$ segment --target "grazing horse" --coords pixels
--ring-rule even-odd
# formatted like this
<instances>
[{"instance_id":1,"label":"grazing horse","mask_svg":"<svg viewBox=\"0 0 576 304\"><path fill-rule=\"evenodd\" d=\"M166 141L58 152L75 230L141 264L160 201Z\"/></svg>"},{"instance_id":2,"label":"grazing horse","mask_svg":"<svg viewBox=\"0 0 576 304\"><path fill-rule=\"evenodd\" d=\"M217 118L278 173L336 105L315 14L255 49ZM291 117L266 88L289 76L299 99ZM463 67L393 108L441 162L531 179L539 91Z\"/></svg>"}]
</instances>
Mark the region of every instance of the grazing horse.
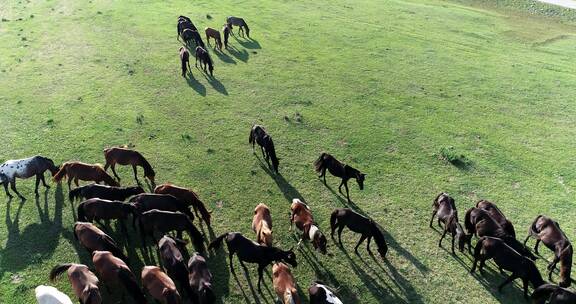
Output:
<instances>
[{"instance_id":1,"label":"grazing horse","mask_svg":"<svg viewBox=\"0 0 576 304\"><path fill-rule=\"evenodd\" d=\"M228 43L230 32L231 31L229 26L227 25L229 24L224 24L222 31L224 36L224 46L227 50L228 48Z\"/></svg>"},{"instance_id":2,"label":"grazing horse","mask_svg":"<svg viewBox=\"0 0 576 304\"><path fill-rule=\"evenodd\" d=\"M454 199L445 193L440 193L433 202L432 206L433 209L429 227L432 228L432 224L435 217L437 217L439 226L444 230L439 242L439 247L441 247L442 242L447 233L450 232L452 239L452 245L451 249L453 254L454 254L455 241L458 241L459 250L463 252L466 243L469 247L469 251L471 251L471 245L470 243L472 234L466 234L463 227L461 225L458 220L458 215ZM440 224L443 223L444 227Z\"/></svg>"},{"instance_id":3,"label":"grazing horse","mask_svg":"<svg viewBox=\"0 0 576 304\"><path fill-rule=\"evenodd\" d=\"M545 246L554 252L554 260L548 265L549 275L548 273L549 280L552 280L552 273L555 268L557 263L560 262L560 278L559 287L567 287L571 285L572 280L570 276L572 263L573 251L571 243L564 232L561 229L559 224L550 218L539 214L529 228L529 233L524 242L524 246L531 236L537 239L534 249L537 255L539 242L543 242Z\"/></svg>"},{"instance_id":4,"label":"grazing horse","mask_svg":"<svg viewBox=\"0 0 576 304\"><path fill-rule=\"evenodd\" d=\"M198 32L198 30L186 28L188 29L184 29L181 35L182 39L183 39L185 44L187 47L191 47L191 41L195 41L194 42L197 48L199 46L204 48L205 46L204 42L202 41L201 36Z\"/></svg>"},{"instance_id":5,"label":"grazing horse","mask_svg":"<svg viewBox=\"0 0 576 304\"><path fill-rule=\"evenodd\" d=\"M204 246L204 238L200 231L195 227L189 217L183 213L177 212L164 211L153 209L154 210L147 211L143 213L138 217L143 247L146 246L146 236L152 236L155 231L164 234L173 231L177 231L177 237L182 240L182 231L187 231L189 234L196 249L203 252Z\"/></svg>"},{"instance_id":6,"label":"grazing horse","mask_svg":"<svg viewBox=\"0 0 576 304\"><path fill-rule=\"evenodd\" d=\"M118 258L108 251L94 251L92 254L92 259L96 272L104 283L108 286L120 284L138 304L146 304L147 302L144 293L138 285L136 278L125 262Z\"/></svg>"},{"instance_id":7,"label":"grazing horse","mask_svg":"<svg viewBox=\"0 0 576 304\"><path fill-rule=\"evenodd\" d=\"M153 298L166 304L181 304L181 297L172 279L157 266L146 266L142 270L141 279L144 291L147 291Z\"/></svg>"},{"instance_id":8,"label":"grazing horse","mask_svg":"<svg viewBox=\"0 0 576 304\"><path fill-rule=\"evenodd\" d=\"M181 62L182 77L186 77L186 72L189 71L190 71L191 74L192 72L189 61L190 54L186 47L180 47L179 51L179 55Z\"/></svg>"},{"instance_id":9,"label":"grazing horse","mask_svg":"<svg viewBox=\"0 0 576 304\"><path fill-rule=\"evenodd\" d=\"M309 288L310 304L344 304L334 293L331 288L318 281L314 281Z\"/></svg>"},{"instance_id":10,"label":"grazing horse","mask_svg":"<svg viewBox=\"0 0 576 304\"><path fill-rule=\"evenodd\" d=\"M205 260L206 259L196 252L190 259L188 264L189 276L189 284L195 294L195 298L199 304L210 304L215 303L216 297L212 289L212 283L211 285L212 275Z\"/></svg>"},{"instance_id":11,"label":"grazing horse","mask_svg":"<svg viewBox=\"0 0 576 304\"><path fill-rule=\"evenodd\" d=\"M288 266L281 262L279 263L275 263L272 268L273 276L273 282L274 290L276 294L283 304L299 304L301 303L296 286L295 280Z\"/></svg>"},{"instance_id":12,"label":"grazing horse","mask_svg":"<svg viewBox=\"0 0 576 304\"><path fill-rule=\"evenodd\" d=\"M178 19L177 28L177 39L178 41L180 37L185 29L189 29L192 30L197 31L197 29L190 19L188 17L184 16L180 16Z\"/></svg>"},{"instance_id":13,"label":"grazing horse","mask_svg":"<svg viewBox=\"0 0 576 304\"><path fill-rule=\"evenodd\" d=\"M554 304L572 304L576 303L576 293L568 289L552 284L547 283L542 285L534 290L531 296L532 300L534 304L543 304L547 303Z\"/></svg>"},{"instance_id":14,"label":"grazing horse","mask_svg":"<svg viewBox=\"0 0 576 304\"><path fill-rule=\"evenodd\" d=\"M161 194L169 194L188 204L190 206L192 206L197 216L203 220L210 227L211 211L208 211L203 202L199 198L197 194L193 191L188 189L170 184L167 183L156 187L154 190L154 193ZM197 215L199 211L200 215Z\"/></svg>"},{"instance_id":15,"label":"grazing horse","mask_svg":"<svg viewBox=\"0 0 576 304\"><path fill-rule=\"evenodd\" d=\"M342 163L330 154L323 152L320 156L314 163L315 169L318 174L319 172L319 177L323 177L324 183L326 186L326 169L333 175L342 179L341 183L339 187L339 192L343 195L341 188L345 186L348 202L351 202L349 195L349 191L347 183L350 178L355 178L359 186L360 190L363 190L363 186L366 174L361 173L360 171L348 165Z\"/></svg>"},{"instance_id":16,"label":"grazing horse","mask_svg":"<svg viewBox=\"0 0 576 304\"><path fill-rule=\"evenodd\" d=\"M129 197L137 194L144 193L144 189L139 186L123 187L119 187L109 186L97 184L90 184L85 186L79 187L70 191L69 194L69 198L71 201L77 198L82 198L86 199L97 198L114 201L123 201Z\"/></svg>"},{"instance_id":17,"label":"grazing horse","mask_svg":"<svg viewBox=\"0 0 576 304\"><path fill-rule=\"evenodd\" d=\"M126 262L129 261L128 257L124 255L124 254L120 248L113 239L101 230L92 224L87 222L76 222L74 225L74 236L77 241L92 254L95 251L106 251L110 252L115 256L121 259Z\"/></svg>"},{"instance_id":18,"label":"grazing horse","mask_svg":"<svg viewBox=\"0 0 576 304\"><path fill-rule=\"evenodd\" d=\"M118 182L114 180L111 176L107 174L105 170L99 165L93 165L75 161L71 161L65 163L61 166L59 171L53 177L54 181L59 183L64 177L68 177L68 188L71 189L71 183L73 179L75 184L78 188L79 186L78 181L81 180L88 181L92 181L96 183L104 182L108 185L117 187L120 186Z\"/></svg>"},{"instance_id":19,"label":"grazing horse","mask_svg":"<svg viewBox=\"0 0 576 304\"><path fill-rule=\"evenodd\" d=\"M128 233L125 225L125 221L130 214L135 218L137 217L136 209L133 205L124 203L120 201L113 201L96 198L92 198L80 203L77 209L78 221L85 222L91 222L95 221L102 226L104 226L99 220L110 220L114 219L119 220L124 233Z\"/></svg>"},{"instance_id":20,"label":"grazing horse","mask_svg":"<svg viewBox=\"0 0 576 304\"><path fill-rule=\"evenodd\" d=\"M291 230L294 223L298 229L302 231L301 239L298 244L299 245L305 238L311 241L315 250L318 250L321 254L326 254L327 250L327 239L316 224L310 209L307 205L300 200L295 198L291 204L290 229Z\"/></svg>"},{"instance_id":21,"label":"grazing horse","mask_svg":"<svg viewBox=\"0 0 576 304\"><path fill-rule=\"evenodd\" d=\"M202 68L202 64L204 65L203 69L206 74L207 72L207 66L210 73L210 76L213 76L213 71L214 69L212 60L208 53L204 48L203 46L197 46L195 50L196 61L195 66L198 67L198 61L200 61L200 68Z\"/></svg>"},{"instance_id":22,"label":"grazing horse","mask_svg":"<svg viewBox=\"0 0 576 304\"><path fill-rule=\"evenodd\" d=\"M485 236L500 238L516 251L532 260L536 260L536 257L521 243L515 238L509 235L504 228L497 223L495 219L492 218L488 212L483 209L472 207L467 211L465 216L464 225L469 234L475 234L478 238Z\"/></svg>"},{"instance_id":23,"label":"grazing horse","mask_svg":"<svg viewBox=\"0 0 576 304\"><path fill-rule=\"evenodd\" d=\"M493 259L496 264L500 269L507 270L513 273L497 288L500 292L504 286L510 283L517 278L521 278L523 282L524 296L528 298L528 281L532 284L535 289L545 283L541 275L533 261L522 255L512 248L506 242L499 238L485 236L480 238L475 248L473 265L471 269L471 274L475 271L478 261L480 262L479 267L481 274L486 260Z\"/></svg>"},{"instance_id":24,"label":"grazing horse","mask_svg":"<svg viewBox=\"0 0 576 304\"><path fill-rule=\"evenodd\" d=\"M193 221L194 217L193 213L190 210L187 203L171 195L167 194L157 194L143 193L132 197L129 202L133 204L139 214L155 209L163 211L180 212L186 215L190 218L190 221Z\"/></svg>"},{"instance_id":25,"label":"grazing horse","mask_svg":"<svg viewBox=\"0 0 576 304\"><path fill-rule=\"evenodd\" d=\"M210 38L213 38L215 41L215 47L217 47L221 52L222 50L222 41L220 33L218 30L212 28L206 27L205 30L206 37L208 45L210 45Z\"/></svg>"},{"instance_id":26,"label":"grazing horse","mask_svg":"<svg viewBox=\"0 0 576 304\"><path fill-rule=\"evenodd\" d=\"M74 304L69 297L54 287L50 286L40 285L35 288L35 296L38 304Z\"/></svg>"},{"instance_id":27,"label":"grazing horse","mask_svg":"<svg viewBox=\"0 0 576 304\"><path fill-rule=\"evenodd\" d=\"M388 247L384 238L383 232L373 220L359 214L348 208L340 208L334 210L331 215L330 221L331 227L331 236L334 240L334 233L337 228L338 230L338 238L340 246L342 247L341 234L343 229L347 227L352 231L361 234L361 238L355 247L355 253L359 256L358 248L363 241L367 238L367 250L372 256L372 252L370 249L370 242L373 237L378 249L377 249L382 259L384 259L388 250Z\"/></svg>"},{"instance_id":28,"label":"grazing horse","mask_svg":"<svg viewBox=\"0 0 576 304\"><path fill-rule=\"evenodd\" d=\"M58 276L67 270L67 275L75 295L81 304L101 304L102 300L98 286L99 280L94 273L92 273L86 265L80 264L61 264L56 266L51 270L49 278L53 283L57 276Z\"/></svg>"},{"instance_id":29,"label":"grazing horse","mask_svg":"<svg viewBox=\"0 0 576 304\"><path fill-rule=\"evenodd\" d=\"M270 247L273 245L272 224L272 219L269 207L262 203L260 203L255 207L254 214L252 224L252 229L256 234L256 240L260 245L264 245Z\"/></svg>"},{"instance_id":30,"label":"grazing horse","mask_svg":"<svg viewBox=\"0 0 576 304\"><path fill-rule=\"evenodd\" d=\"M106 161L104 171L111 167L113 174L120 182L120 178L117 174L115 170L115 165L131 165L133 169L135 181L140 185L137 175L137 166L143 167L144 171L144 176L149 179L151 184L154 185L155 173L152 167L148 161L137 151L120 147L115 147L111 148L104 149L104 154Z\"/></svg>"},{"instance_id":31,"label":"grazing horse","mask_svg":"<svg viewBox=\"0 0 576 304\"><path fill-rule=\"evenodd\" d=\"M249 28L246 22L242 18L230 16L231 17L227 17L226 21L232 33L233 26L238 26L239 28L238 34L242 33L242 37L245 31L247 37L249 38L250 29Z\"/></svg>"},{"instance_id":32,"label":"grazing horse","mask_svg":"<svg viewBox=\"0 0 576 304\"><path fill-rule=\"evenodd\" d=\"M186 266L184 259L180 250L178 241L170 237L165 235L158 241L159 256L165 271L174 281L179 283L182 289L186 290L188 297L192 297L194 293L188 282L189 274L188 269Z\"/></svg>"},{"instance_id":33,"label":"grazing horse","mask_svg":"<svg viewBox=\"0 0 576 304\"><path fill-rule=\"evenodd\" d=\"M278 172L279 159L277 158L272 138L262 126L258 125L254 125L251 130L249 138L249 143L252 144L253 152L256 142L261 148L262 155L266 162L270 168L270 159L272 162L272 167L277 174Z\"/></svg>"},{"instance_id":34,"label":"grazing horse","mask_svg":"<svg viewBox=\"0 0 576 304\"><path fill-rule=\"evenodd\" d=\"M516 237L515 228L514 230L513 224L509 221L495 204L489 201L485 200L481 200L477 202L476 207L477 208L483 209L488 212L493 219L512 237Z\"/></svg>"},{"instance_id":35,"label":"grazing horse","mask_svg":"<svg viewBox=\"0 0 576 304\"><path fill-rule=\"evenodd\" d=\"M276 247L269 247L260 245L247 238L238 232L228 232L221 235L212 241L208 248L211 249L219 249L224 241L226 241L229 253L230 271L235 274L232 259L235 253L237 255L240 263L246 271L247 270L243 262L254 263L258 264L258 290L261 291L260 284L263 277L263 272L266 267L273 262L284 262L288 263L294 267L297 267L296 256L292 249L285 251Z\"/></svg>"},{"instance_id":36,"label":"grazing horse","mask_svg":"<svg viewBox=\"0 0 576 304\"><path fill-rule=\"evenodd\" d=\"M58 170L58 168L51 159L40 156L35 156L30 158L15 160L8 160L0 165L0 184L3 184L6 194L10 199L12 196L8 190L8 185L9 183L11 188L21 199L25 198L16 190L16 178L26 179L36 175L36 180L35 193L38 194L38 187L41 180L45 188L49 188L44 178L44 172L48 170L51 172L52 176L54 176Z\"/></svg>"}]
</instances>

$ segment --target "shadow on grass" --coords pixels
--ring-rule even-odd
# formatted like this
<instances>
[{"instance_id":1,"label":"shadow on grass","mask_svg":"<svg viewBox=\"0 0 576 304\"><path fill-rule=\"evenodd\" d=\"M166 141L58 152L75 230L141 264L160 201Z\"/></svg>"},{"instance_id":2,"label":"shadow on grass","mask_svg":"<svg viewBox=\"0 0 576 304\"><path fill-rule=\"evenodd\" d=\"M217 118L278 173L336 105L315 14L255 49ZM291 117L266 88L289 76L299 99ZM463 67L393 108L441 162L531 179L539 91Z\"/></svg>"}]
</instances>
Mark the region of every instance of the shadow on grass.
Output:
<instances>
[{"instance_id":1,"label":"shadow on grass","mask_svg":"<svg viewBox=\"0 0 576 304\"><path fill-rule=\"evenodd\" d=\"M235 40L243 47L249 49L261 49L261 46L257 40L250 38L246 37L239 37L238 35L234 35Z\"/></svg>"},{"instance_id":2,"label":"shadow on grass","mask_svg":"<svg viewBox=\"0 0 576 304\"><path fill-rule=\"evenodd\" d=\"M292 202L292 199L297 198L303 202L307 202L306 201L299 191L290 184L281 174L277 174L270 169L265 162L260 159L256 153L256 158L259 160L261 169L267 173L276 183L278 187L282 192L286 200L290 203Z\"/></svg>"},{"instance_id":3,"label":"shadow on grass","mask_svg":"<svg viewBox=\"0 0 576 304\"><path fill-rule=\"evenodd\" d=\"M237 49L233 46L229 45L228 48L228 52L235 58L243 62L247 62L249 58L249 54L245 49L239 50Z\"/></svg>"},{"instance_id":4,"label":"shadow on grass","mask_svg":"<svg viewBox=\"0 0 576 304\"><path fill-rule=\"evenodd\" d=\"M206 89L204 85L197 81L191 71L188 72L188 77L186 78L188 85L194 89L198 94L202 96L206 96Z\"/></svg>"},{"instance_id":5,"label":"shadow on grass","mask_svg":"<svg viewBox=\"0 0 576 304\"><path fill-rule=\"evenodd\" d=\"M219 80L212 76L204 74L205 77L210 85L218 92L224 95L228 95L228 93L224 85Z\"/></svg>"},{"instance_id":6,"label":"shadow on grass","mask_svg":"<svg viewBox=\"0 0 576 304\"><path fill-rule=\"evenodd\" d=\"M233 64L237 64L235 60L227 54L222 51L223 52L218 51L214 51L214 53L222 62L227 63Z\"/></svg>"}]
</instances>

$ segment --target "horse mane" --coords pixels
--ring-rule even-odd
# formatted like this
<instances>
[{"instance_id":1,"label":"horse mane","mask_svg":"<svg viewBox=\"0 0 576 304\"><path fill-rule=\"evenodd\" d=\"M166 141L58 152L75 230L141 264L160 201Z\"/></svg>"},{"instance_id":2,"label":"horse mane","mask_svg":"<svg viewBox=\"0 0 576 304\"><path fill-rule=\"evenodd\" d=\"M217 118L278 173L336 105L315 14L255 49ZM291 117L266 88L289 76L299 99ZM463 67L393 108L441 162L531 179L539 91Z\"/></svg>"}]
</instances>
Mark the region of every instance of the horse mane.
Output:
<instances>
[{"instance_id":1,"label":"horse mane","mask_svg":"<svg viewBox=\"0 0 576 304\"><path fill-rule=\"evenodd\" d=\"M376 243L379 248L382 246L387 248L387 246L382 229L372 220L370 220L371 224L372 236L373 236Z\"/></svg>"},{"instance_id":2,"label":"horse mane","mask_svg":"<svg viewBox=\"0 0 576 304\"><path fill-rule=\"evenodd\" d=\"M155 175L155 173L152 167L148 161L139 153L137 154L142 164L143 169L144 168L145 174L147 177L150 173L150 175Z\"/></svg>"}]
</instances>

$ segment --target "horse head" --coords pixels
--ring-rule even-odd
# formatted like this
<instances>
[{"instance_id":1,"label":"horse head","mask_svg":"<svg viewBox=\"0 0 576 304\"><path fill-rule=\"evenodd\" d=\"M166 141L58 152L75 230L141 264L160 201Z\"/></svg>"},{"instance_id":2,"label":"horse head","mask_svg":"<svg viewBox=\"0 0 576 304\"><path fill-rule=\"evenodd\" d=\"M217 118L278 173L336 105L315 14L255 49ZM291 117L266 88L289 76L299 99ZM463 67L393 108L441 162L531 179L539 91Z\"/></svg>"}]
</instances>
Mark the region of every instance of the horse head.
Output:
<instances>
[{"instance_id":1,"label":"horse head","mask_svg":"<svg viewBox=\"0 0 576 304\"><path fill-rule=\"evenodd\" d=\"M364 182L366 174L364 174L358 171L356 175L356 180L359 186L359 189L362 190L363 190L364 186Z\"/></svg>"},{"instance_id":2,"label":"horse head","mask_svg":"<svg viewBox=\"0 0 576 304\"><path fill-rule=\"evenodd\" d=\"M294 247L293 247L287 251L281 251L282 255L281 259L280 260L289 264L294 267L297 267L297 263L296 256L293 250Z\"/></svg>"}]
</instances>

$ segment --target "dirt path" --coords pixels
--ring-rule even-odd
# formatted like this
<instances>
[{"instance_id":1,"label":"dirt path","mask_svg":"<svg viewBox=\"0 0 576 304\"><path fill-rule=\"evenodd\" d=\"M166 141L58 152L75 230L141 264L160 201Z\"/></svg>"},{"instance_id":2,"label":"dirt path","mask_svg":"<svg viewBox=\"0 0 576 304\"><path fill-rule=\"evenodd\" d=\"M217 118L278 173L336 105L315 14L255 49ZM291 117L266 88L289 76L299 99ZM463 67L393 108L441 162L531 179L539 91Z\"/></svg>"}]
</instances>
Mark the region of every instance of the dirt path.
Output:
<instances>
[{"instance_id":1,"label":"dirt path","mask_svg":"<svg viewBox=\"0 0 576 304\"><path fill-rule=\"evenodd\" d=\"M536 0L538 1L546 3L548 3L564 7L574 9L576 9L576 1L572 0Z\"/></svg>"}]
</instances>

